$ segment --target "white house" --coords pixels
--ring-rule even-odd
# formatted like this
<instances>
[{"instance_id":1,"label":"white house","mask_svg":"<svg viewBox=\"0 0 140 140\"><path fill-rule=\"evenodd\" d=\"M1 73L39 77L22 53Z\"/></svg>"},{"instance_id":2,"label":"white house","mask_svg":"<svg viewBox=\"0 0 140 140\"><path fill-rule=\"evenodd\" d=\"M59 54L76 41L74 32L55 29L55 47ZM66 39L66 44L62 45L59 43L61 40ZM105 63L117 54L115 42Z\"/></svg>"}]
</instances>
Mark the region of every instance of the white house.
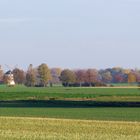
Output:
<instances>
[{"instance_id":1,"label":"white house","mask_svg":"<svg viewBox=\"0 0 140 140\"><path fill-rule=\"evenodd\" d=\"M15 86L14 76L11 70L10 70L6 72L5 75L7 78L7 85L10 86Z\"/></svg>"}]
</instances>

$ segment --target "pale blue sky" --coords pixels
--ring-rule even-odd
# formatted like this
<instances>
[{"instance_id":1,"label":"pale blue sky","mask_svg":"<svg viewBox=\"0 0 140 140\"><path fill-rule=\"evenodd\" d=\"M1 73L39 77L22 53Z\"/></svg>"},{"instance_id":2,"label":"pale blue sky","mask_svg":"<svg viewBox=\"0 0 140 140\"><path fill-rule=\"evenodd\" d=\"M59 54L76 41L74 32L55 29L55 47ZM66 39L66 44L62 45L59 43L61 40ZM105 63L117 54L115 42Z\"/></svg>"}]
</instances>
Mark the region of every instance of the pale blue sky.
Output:
<instances>
[{"instance_id":1,"label":"pale blue sky","mask_svg":"<svg viewBox=\"0 0 140 140\"><path fill-rule=\"evenodd\" d=\"M0 64L4 65L5 64L14 65L18 64L19 67L26 68L31 63L36 66L42 63L47 63L51 67L74 68L104 68L118 66L126 68L130 67L133 68L137 67L140 68L140 54L139 56L140 48L140 0L68 0L0 0L0 47L1 55Z\"/></svg>"}]
</instances>

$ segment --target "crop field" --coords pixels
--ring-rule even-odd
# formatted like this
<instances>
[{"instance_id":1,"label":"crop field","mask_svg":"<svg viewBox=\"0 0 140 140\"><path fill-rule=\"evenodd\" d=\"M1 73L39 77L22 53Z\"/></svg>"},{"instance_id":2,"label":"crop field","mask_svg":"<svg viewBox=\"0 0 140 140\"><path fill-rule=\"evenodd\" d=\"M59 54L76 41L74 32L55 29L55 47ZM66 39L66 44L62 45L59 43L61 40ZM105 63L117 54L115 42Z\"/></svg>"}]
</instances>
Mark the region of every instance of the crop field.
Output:
<instances>
[{"instance_id":1,"label":"crop field","mask_svg":"<svg viewBox=\"0 0 140 140\"><path fill-rule=\"evenodd\" d=\"M98 121L74 120L56 119L52 119L44 118L46 119L38 118L22 118L24 117L18 118L0 117L0 139L3 140L55 140L114 140L112 139L119 140L136 140L140 139L140 123L132 122L122 122L102 121Z\"/></svg>"}]
</instances>

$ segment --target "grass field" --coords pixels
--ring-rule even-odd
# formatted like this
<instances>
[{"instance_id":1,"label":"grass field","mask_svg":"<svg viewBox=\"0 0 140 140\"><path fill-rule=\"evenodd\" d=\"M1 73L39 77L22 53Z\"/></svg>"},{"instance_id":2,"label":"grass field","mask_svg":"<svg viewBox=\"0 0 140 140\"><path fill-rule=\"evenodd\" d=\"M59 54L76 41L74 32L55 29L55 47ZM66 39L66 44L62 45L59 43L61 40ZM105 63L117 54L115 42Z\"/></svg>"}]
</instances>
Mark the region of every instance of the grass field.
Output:
<instances>
[{"instance_id":1,"label":"grass field","mask_svg":"<svg viewBox=\"0 0 140 140\"><path fill-rule=\"evenodd\" d=\"M129 86L134 87L135 87L139 85L138 83L112 83L107 85L111 85L115 87L125 87L123 86L127 87L131 87Z\"/></svg>"},{"instance_id":2,"label":"grass field","mask_svg":"<svg viewBox=\"0 0 140 140\"><path fill-rule=\"evenodd\" d=\"M140 123L132 122L122 122L102 121L95 121L75 120L56 119L52 119L32 118L18 118L0 117L0 139L3 140L139 140L140 138Z\"/></svg>"},{"instance_id":3,"label":"grass field","mask_svg":"<svg viewBox=\"0 0 140 140\"><path fill-rule=\"evenodd\" d=\"M135 106L140 104L140 89L135 87L131 88L130 87L122 88L65 88L61 87L45 88L29 88L22 86L17 86L12 88L5 86L0 86L0 140L65 140L113 140L111 139L120 140L136 140L140 139L140 107L127 107L130 106ZM102 105L103 106L108 104L110 106L122 106L120 107L95 107L96 105L98 106ZM125 105L126 107L122 107Z\"/></svg>"},{"instance_id":4,"label":"grass field","mask_svg":"<svg viewBox=\"0 0 140 140\"><path fill-rule=\"evenodd\" d=\"M91 120L106 120L111 121L109 120L116 121L135 121L140 122L140 108L0 108L0 116L4 116L19 117L34 117L51 118L55 118L70 119L74 119Z\"/></svg>"},{"instance_id":5,"label":"grass field","mask_svg":"<svg viewBox=\"0 0 140 140\"><path fill-rule=\"evenodd\" d=\"M131 101L133 102L140 101L140 89L136 88L65 88L61 87L45 88L29 88L22 86L18 86L10 88L11 87L1 86L0 89L0 100L52 100L50 99L57 100L84 100L103 101Z\"/></svg>"}]
</instances>

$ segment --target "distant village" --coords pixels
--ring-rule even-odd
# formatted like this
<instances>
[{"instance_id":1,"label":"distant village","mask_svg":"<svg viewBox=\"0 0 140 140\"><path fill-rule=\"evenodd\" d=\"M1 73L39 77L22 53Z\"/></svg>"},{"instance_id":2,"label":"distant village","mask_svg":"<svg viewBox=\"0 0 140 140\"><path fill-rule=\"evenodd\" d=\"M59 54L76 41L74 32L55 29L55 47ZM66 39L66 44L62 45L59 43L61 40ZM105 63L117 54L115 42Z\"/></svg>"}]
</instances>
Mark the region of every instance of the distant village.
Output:
<instances>
[{"instance_id":1,"label":"distant village","mask_svg":"<svg viewBox=\"0 0 140 140\"><path fill-rule=\"evenodd\" d=\"M9 68L9 70L5 72L4 71L1 65L0 68L0 84L5 84L8 86L13 86L21 84L26 86L33 87L31 86L41 87L52 86L56 85L71 86L79 87L80 86L106 86L108 85L113 86L114 83L120 83L139 84L140 82L140 70L138 69L126 69L119 67L118 67L103 69L98 70L94 68L84 69L69 69L53 68L49 68L48 65L43 63L37 67L35 67L31 64L29 65L27 70L25 71L17 67L13 68Z\"/></svg>"}]
</instances>

